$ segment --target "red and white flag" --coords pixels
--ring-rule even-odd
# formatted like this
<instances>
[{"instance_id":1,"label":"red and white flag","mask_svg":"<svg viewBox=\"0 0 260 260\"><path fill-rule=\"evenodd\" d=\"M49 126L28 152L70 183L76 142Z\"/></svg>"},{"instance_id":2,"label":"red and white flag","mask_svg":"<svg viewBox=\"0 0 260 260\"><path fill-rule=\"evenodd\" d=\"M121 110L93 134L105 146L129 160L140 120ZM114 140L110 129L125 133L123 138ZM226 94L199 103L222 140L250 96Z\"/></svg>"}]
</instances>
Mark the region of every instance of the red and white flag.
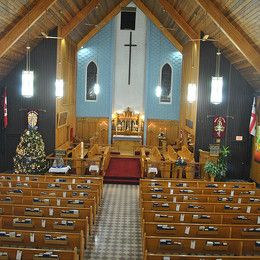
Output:
<instances>
[{"instance_id":1,"label":"red and white flag","mask_svg":"<svg viewBox=\"0 0 260 260\"><path fill-rule=\"evenodd\" d=\"M3 106L4 114L4 119L3 117L4 121L4 128L6 128L8 124L8 120L7 107L7 94L6 89L5 87L4 94L4 102Z\"/></svg>"},{"instance_id":2,"label":"red and white flag","mask_svg":"<svg viewBox=\"0 0 260 260\"><path fill-rule=\"evenodd\" d=\"M256 113L255 102L255 98L254 98L252 107L251 116L249 128L249 133L254 136L256 135Z\"/></svg>"}]
</instances>

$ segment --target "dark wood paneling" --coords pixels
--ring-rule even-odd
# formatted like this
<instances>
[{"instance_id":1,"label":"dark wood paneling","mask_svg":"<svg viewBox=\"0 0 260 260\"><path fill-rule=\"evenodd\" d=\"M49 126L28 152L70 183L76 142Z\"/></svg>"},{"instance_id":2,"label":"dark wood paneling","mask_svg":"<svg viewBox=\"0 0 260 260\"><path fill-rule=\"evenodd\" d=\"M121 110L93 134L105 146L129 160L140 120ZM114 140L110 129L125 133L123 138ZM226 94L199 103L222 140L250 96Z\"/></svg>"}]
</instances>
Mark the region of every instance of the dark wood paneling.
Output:
<instances>
[{"instance_id":1,"label":"dark wood paneling","mask_svg":"<svg viewBox=\"0 0 260 260\"><path fill-rule=\"evenodd\" d=\"M25 128L27 128L27 111L18 111L23 108L30 109L41 110L46 110L46 113L42 112L39 112L39 118L38 122L39 130L43 137L45 144L45 150L47 154L54 150L55 142L55 90L56 68L57 40L43 39L40 44L33 49L31 53L31 68L34 72L35 77L34 82L34 96L31 98L25 98L21 96L21 80L22 70L25 69L25 59L20 62L11 72L11 73L0 82L1 92L2 94L3 87L7 86L8 104L8 127L4 130L2 127L2 116L1 119L0 135L1 141L0 157L1 161L0 166L0 171L11 169L13 165L13 157L21 135ZM3 113L1 108L1 115ZM56 29L54 33L56 35Z\"/></svg>"},{"instance_id":2,"label":"dark wood paneling","mask_svg":"<svg viewBox=\"0 0 260 260\"><path fill-rule=\"evenodd\" d=\"M215 73L216 48L209 42L203 43L202 41L200 52L200 62L199 85L198 100L197 117L196 140L196 158L198 161L198 149L208 150L210 144L215 142L215 141L212 135L213 123L213 117L207 117L216 115L223 116L231 116L235 119L227 118L227 131L225 137L221 142L222 145L226 145L230 147L232 155L231 155L228 174L230 178L249 178L249 173L251 146L250 137L248 131L249 122L251 113L251 109L253 98L253 90L251 87L223 55L222 54L221 61L220 74L224 77L223 96L223 102L218 105L210 104L211 78ZM235 140L237 136L243 136L243 141L239 142Z\"/></svg>"}]
</instances>

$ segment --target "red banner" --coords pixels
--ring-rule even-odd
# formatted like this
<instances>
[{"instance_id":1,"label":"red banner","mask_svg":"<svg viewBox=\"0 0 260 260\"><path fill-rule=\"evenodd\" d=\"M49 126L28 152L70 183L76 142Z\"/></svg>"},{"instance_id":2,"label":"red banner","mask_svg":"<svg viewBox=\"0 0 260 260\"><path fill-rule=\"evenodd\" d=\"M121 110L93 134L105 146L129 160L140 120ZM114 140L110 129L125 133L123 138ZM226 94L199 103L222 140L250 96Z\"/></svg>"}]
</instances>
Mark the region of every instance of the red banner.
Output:
<instances>
[{"instance_id":1,"label":"red banner","mask_svg":"<svg viewBox=\"0 0 260 260\"><path fill-rule=\"evenodd\" d=\"M226 126L226 118L224 117L219 116L215 116L213 122L213 136L216 138L224 138L225 134Z\"/></svg>"}]
</instances>

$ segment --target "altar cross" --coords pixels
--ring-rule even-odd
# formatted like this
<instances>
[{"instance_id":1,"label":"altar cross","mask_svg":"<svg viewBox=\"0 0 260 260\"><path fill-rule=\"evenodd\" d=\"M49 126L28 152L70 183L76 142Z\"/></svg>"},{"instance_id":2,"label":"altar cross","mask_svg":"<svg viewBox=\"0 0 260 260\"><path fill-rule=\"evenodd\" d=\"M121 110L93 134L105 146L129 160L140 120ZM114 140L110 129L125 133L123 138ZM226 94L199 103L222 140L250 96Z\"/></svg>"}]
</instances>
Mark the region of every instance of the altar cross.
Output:
<instances>
[{"instance_id":1,"label":"altar cross","mask_svg":"<svg viewBox=\"0 0 260 260\"><path fill-rule=\"evenodd\" d=\"M125 44L124 46L129 47L129 61L128 76L128 85L130 85L131 75L131 57L132 47L137 47L137 46L136 44L132 44L132 32L130 32L130 37L129 44Z\"/></svg>"}]
</instances>

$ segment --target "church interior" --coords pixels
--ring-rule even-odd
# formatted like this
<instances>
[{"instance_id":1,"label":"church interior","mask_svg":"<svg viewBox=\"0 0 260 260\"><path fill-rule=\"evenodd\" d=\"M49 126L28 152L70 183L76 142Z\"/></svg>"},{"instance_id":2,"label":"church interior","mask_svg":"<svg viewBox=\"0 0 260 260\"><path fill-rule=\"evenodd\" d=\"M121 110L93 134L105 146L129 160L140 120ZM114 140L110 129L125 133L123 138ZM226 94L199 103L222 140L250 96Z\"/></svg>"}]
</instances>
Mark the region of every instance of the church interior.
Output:
<instances>
[{"instance_id":1,"label":"church interior","mask_svg":"<svg viewBox=\"0 0 260 260\"><path fill-rule=\"evenodd\" d=\"M53 259L67 260L100 259L189 260L260 259L260 23L260 0L25 0L0 1L1 17L0 52L0 259L30 260Z\"/></svg>"}]
</instances>

